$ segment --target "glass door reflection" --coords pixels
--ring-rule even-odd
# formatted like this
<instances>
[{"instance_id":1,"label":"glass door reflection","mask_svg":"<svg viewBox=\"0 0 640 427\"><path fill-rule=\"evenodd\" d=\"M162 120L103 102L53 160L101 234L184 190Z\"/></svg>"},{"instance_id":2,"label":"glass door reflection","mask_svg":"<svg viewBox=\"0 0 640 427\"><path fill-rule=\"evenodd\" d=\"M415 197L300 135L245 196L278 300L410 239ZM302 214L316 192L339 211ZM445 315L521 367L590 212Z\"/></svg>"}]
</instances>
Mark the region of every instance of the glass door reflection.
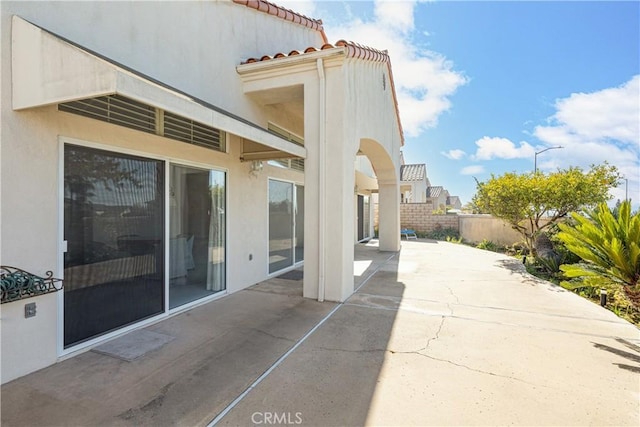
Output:
<instances>
[{"instance_id":1,"label":"glass door reflection","mask_svg":"<svg viewBox=\"0 0 640 427\"><path fill-rule=\"evenodd\" d=\"M172 165L170 171L169 214L170 230L169 253L169 307L174 308L216 293L226 289L225 264L226 225L225 212L226 174L223 172L176 165Z\"/></svg>"}]
</instances>

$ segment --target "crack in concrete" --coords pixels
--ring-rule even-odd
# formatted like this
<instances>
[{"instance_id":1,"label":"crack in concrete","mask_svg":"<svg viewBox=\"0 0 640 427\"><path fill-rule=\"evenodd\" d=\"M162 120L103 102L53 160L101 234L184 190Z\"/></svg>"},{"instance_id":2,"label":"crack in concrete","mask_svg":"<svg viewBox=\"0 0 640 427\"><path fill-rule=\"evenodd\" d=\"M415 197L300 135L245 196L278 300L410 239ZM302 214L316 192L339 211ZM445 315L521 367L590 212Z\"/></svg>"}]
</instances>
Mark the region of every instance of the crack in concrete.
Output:
<instances>
[{"instance_id":1,"label":"crack in concrete","mask_svg":"<svg viewBox=\"0 0 640 427\"><path fill-rule=\"evenodd\" d=\"M424 348L417 350L418 352L427 350L433 341L438 340L444 324L447 317L453 317L453 309L451 303L447 302L446 305L449 311L449 316L441 316L441 320L437 330L434 336L428 339ZM448 289L450 293L455 299L457 304L459 304L459 299L454 293L452 289L447 285L443 285Z\"/></svg>"},{"instance_id":2,"label":"crack in concrete","mask_svg":"<svg viewBox=\"0 0 640 427\"><path fill-rule=\"evenodd\" d=\"M456 304L460 304L460 302L458 296L454 293L452 288L448 285L444 284L442 285L448 290L452 297L453 296L455 298ZM449 303L446 304L449 306Z\"/></svg>"},{"instance_id":3,"label":"crack in concrete","mask_svg":"<svg viewBox=\"0 0 640 427\"><path fill-rule=\"evenodd\" d=\"M395 354L412 354L424 357L429 359L446 363L469 370L470 371L486 375L498 377L520 382L530 385L538 387L552 388L547 386L546 386L529 382L518 378L506 375L498 374L494 372L478 369L446 359L439 358L423 353L423 349L413 351L393 351L389 350L390 353Z\"/></svg>"},{"instance_id":4,"label":"crack in concrete","mask_svg":"<svg viewBox=\"0 0 640 427\"><path fill-rule=\"evenodd\" d=\"M430 355L418 352L417 354L430 359L443 362L475 372L496 377L508 379L515 381L521 382L530 385L537 386L549 388L549 387L533 383L514 377L507 375L498 374L494 372L478 369L462 364L451 361L452 360L438 358Z\"/></svg>"},{"instance_id":5,"label":"crack in concrete","mask_svg":"<svg viewBox=\"0 0 640 427\"><path fill-rule=\"evenodd\" d=\"M432 341L439 339L439 336L444 324L446 317L442 315L441 320L439 326L434 336L428 339L426 344L424 348L417 351L423 351L428 349Z\"/></svg>"}]
</instances>

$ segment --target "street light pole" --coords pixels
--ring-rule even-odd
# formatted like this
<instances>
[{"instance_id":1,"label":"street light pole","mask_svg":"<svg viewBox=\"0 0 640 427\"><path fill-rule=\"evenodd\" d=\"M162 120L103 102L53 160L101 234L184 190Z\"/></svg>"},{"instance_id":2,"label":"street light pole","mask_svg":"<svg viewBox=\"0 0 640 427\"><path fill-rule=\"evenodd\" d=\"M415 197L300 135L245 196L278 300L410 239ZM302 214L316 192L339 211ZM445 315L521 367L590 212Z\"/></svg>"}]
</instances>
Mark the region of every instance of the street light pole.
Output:
<instances>
[{"instance_id":1,"label":"street light pole","mask_svg":"<svg viewBox=\"0 0 640 427\"><path fill-rule=\"evenodd\" d=\"M540 151L536 152L535 151L534 160L534 173L537 173L537 155L549 150L556 149L560 149L565 147L560 146L556 146L554 147L549 147Z\"/></svg>"},{"instance_id":2,"label":"street light pole","mask_svg":"<svg viewBox=\"0 0 640 427\"><path fill-rule=\"evenodd\" d=\"M625 177L624 179L625 181L625 201L628 201L628 178Z\"/></svg>"}]
</instances>

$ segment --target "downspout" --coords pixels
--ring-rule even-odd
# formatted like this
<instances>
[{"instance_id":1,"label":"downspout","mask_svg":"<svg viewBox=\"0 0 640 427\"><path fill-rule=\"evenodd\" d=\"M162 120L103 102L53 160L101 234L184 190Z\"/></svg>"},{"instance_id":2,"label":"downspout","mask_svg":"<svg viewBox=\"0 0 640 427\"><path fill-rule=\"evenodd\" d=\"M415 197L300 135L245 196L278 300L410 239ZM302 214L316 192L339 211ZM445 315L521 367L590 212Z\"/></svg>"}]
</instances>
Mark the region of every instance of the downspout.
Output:
<instances>
[{"instance_id":1,"label":"downspout","mask_svg":"<svg viewBox=\"0 0 640 427\"><path fill-rule=\"evenodd\" d=\"M317 68L319 79L319 239L318 243L319 249L319 272L318 295L318 301L323 303L325 295L325 229L326 207L325 203L326 183L326 143L326 85L323 60L322 58L317 58Z\"/></svg>"}]
</instances>

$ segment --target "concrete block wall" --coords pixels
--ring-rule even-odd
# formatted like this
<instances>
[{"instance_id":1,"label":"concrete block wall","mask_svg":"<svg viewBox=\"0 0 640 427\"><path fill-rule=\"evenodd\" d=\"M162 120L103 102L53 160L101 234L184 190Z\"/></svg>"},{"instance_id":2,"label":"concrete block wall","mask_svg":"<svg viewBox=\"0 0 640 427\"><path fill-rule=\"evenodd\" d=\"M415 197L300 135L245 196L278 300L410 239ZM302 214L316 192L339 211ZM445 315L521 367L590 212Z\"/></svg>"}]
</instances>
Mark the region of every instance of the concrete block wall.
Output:
<instances>
[{"instance_id":1,"label":"concrete block wall","mask_svg":"<svg viewBox=\"0 0 640 427\"><path fill-rule=\"evenodd\" d=\"M419 232L426 233L440 228L444 229L451 228L459 230L459 223L458 216L454 214L444 215L436 215L432 214L433 208L433 203L400 203L401 223L401 228L409 228Z\"/></svg>"},{"instance_id":2,"label":"concrete block wall","mask_svg":"<svg viewBox=\"0 0 640 427\"><path fill-rule=\"evenodd\" d=\"M433 207L432 203L400 203L401 227L413 229L417 232L426 233L438 229L452 228L459 231L461 237L466 241L473 243L478 243L485 239L501 245L511 245L522 241L522 236L501 219L486 215L457 214L437 215L432 214ZM374 203L374 227L378 226L378 206Z\"/></svg>"}]
</instances>

